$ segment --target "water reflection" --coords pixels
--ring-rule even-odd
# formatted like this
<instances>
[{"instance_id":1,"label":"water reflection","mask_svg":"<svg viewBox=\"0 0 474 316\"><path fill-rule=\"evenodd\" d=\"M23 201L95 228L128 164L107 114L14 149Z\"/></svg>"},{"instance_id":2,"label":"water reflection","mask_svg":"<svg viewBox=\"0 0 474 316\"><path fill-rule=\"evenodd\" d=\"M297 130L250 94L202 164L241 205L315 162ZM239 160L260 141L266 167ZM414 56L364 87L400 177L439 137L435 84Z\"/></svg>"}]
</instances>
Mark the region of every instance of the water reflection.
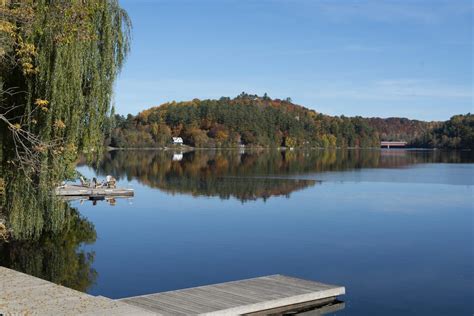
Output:
<instances>
[{"instance_id":1,"label":"water reflection","mask_svg":"<svg viewBox=\"0 0 474 316\"><path fill-rule=\"evenodd\" d=\"M343 150L279 151L273 150L244 152L231 150L225 151L201 151L183 152L166 151L110 151L95 167L97 174L102 175L112 174L122 180L135 179L147 186L171 193L189 194L195 196L217 196L222 199L235 198L243 202L260 199L265 200L273 196L288 196L293 192L316 185L318 180L304 178L305 174L368 168L400 168L415 164L437 162L456 163L473 161L471 153L461 152L386 150Z\"/></svg>"},{"instance_id":2,"label":"water reflection","mask_svg":"<svg viewBox=\"0 0 474 316\"><path fill-rule=\"evenodd\" d=\"M317 199L321 209L334 208L349 209L368 209L387 187L356 184L346 191L334 192L339 188L331 185L331 191L319 185L318 179L327 180L323 173L374 168L392 169L427 163L461 163L473 161L471 153L458 152L387 150L334 150L330 151L252 151L248 152L230 151L197 151L184 153L163 151L115 151L107 153L100 163L94 166L100 176L111 174L121 180L137 180L146 186L166 192L197 196L218 197L222 199L235 198L242 202L253 200L265 200L278 196L288 196L298 190L314 187L314 199L306 200L304 196L296 202L305 213L295 219L282 217L280 230L286 229L286 221L302 218L293 234L308 234L300 239L318 243L330 233L326 230L316 239L313 227L304 230L304 225L310 223L307 216L314 216L313 222L326 221L317 214L309 211ZM231 232L225 237L217 230L213 238L206 239L214 227L225 227L220 210L223 204L214 205L211 200L205 209L217 210L206 220L210 223L203 235L191 219L185 222L175 210L176 204L187 203L188 210L197 203L188 198L159 200L170 212L156 210L141 217L137 210L144 212L159 201L140 199L135 208L117 206L119 211L102 215L98 212L89 212L86 218L64 201L52 197L50 187L33 188L20 177L16 178L12 172L2 176L9 179L4 198L9 206L9 214L3 214L12 232L9 243L0 242L0 265L4 266L82 291L89 291L98 278L94 251L84 245L93 244L97 248L95 224L103 223L102 238L107 241L106 231L118 230L117 235L108 240L128 243L128 252L139 252L129 258L144 258L141 249L154 248L153 252L164 270L161 280L176 270L177 262L183 270L192 253L198 249L193 242L199 239L205 246L193 258L205 258L217 253L225 253L226 249L213 241L228 237L227 244L234 245L234 240L245 243L245 234L228 227L222 231ZM247 234L251 241L235 251L230 247L228 257L248 247L251 251L244 258L274 249L273 257L285 250L289 253L274 261L291 271L293 264L283 265L285 259L307 251L291 253L295 247L290 236L278 241L273 249L269 240L262 249L254 242L272 234L258 235L271 214L274 225L278 224L278 214L268 212L280 207L272 202L241 205L229 200L225 206L232 210L227 216L233 216L232 221L244 220L245 216L262 216L260 223L256 218L241 224L241 229L248 229ZM445 183L472 183L459 165L459 169L451 168L445 172L450 177ZM421 187L407 186L411 192L417 189L425 208L433 208L428 197L437 192L432 186ZM183 249L181 261L174 240L179 247L186 236L192 236L188 242L194 246ZM400 170L383 170L380 174L394 182L394 173L401 174ZM106 260L106 267L99 269L104 275L113 270L113 260ZM437 166L436 172L430 169L430 178L439 178L444 171L442 166ZM292 209L295 202L275 200L285 209ZM461 197L455 195L456 200L445 200L446 205L460 205ZM346 219L352 214L348 213L326 224L330 225ZM333 248L315 245L318 255ZM406 199L408 193L401 190L408 206L414 206L414 200ZM199 215L189 211L185 217L197 216L193 221L201 223ZM417 170L412 177L429 177L421 170ZM386 200L399 208L400 199ZM228 263L222 255L220 267L227 267ZM174 279L162 286L178 286ZM370 192L370 204L364 204L365 196ZM129 228L121 226L125 221L134 223ZM457 169L467 180L458 180ZM128 228L130 236L124 241L123 234ZM353 176L346 174L337 178L347 180ZM393 192L404 188L391 185ZM258 207L261 215L249 211ZM168 258L173 258L168 270L166 264ZM345 201L343 197L349 195L353 200ZM82 205L81 212L87 211L87 205ZM164 234L152 237L143 234ZM335 236L331 236L329 245L334 242ZM179 287L198 285L186 283ZM150 222L150 216L156 216L156 220ZM112 249L108 243L102 249ZM152 291L165 290L170 288L157 289L153 287ZM345 229L350 231L351 224L347 224ZM282 243L292 243L283 248ZM208 248L210 253L201 255ZM445 196L453 196L454 190ZM115 217L117 225L111 225ZM339 247L345 247L346 239ZM138 287L142 292L144 283ZM252 231L253 224L259 227ZM376 231L380 225L371 228ZM110 285L114 289L121 287ZM281 212L281 216L289 213Z\"/></svg>"},{"instance_id":3,"label":"water reflection","mask_svg":"<svg viewBox=\"0 0 474 316\"><path fill-rule=\"evenodd\" d=\"M299 310L294 313L286 313L282 315L290 315L295 314L305 316L314 316L327 315L331 314L338 315L335 313L343 311L345 308L345 302L339 300L335 300L335 301L328 304L322 304L318 306L316 306L312 308Z\"/></svg>"},{"instance_id":4,"label":"water reflection","mask_svg":"<svg viewBox=\"0 0 474 316\"><path fill-rule=\"evenodd\" d=\"M93 244L96 240L96 232L93 224L80 215L77 209L69 207L66 202L56 201L55 203L61 204L62 214L48 213L54 209L49 208L41 210L37 209L25 209L26 215L13 214L13 226L12 235L9 241L0 243L0 265L6 267L84 292L96 281L97 273L92 267L95 256L94 252L82 250L82 245ZM27 217L33 214L43 214L36 217ZM33 236L30 232L32 229L36 232ZM45 227L45 222L50 224Z\"/></svg>"}]
</instances>

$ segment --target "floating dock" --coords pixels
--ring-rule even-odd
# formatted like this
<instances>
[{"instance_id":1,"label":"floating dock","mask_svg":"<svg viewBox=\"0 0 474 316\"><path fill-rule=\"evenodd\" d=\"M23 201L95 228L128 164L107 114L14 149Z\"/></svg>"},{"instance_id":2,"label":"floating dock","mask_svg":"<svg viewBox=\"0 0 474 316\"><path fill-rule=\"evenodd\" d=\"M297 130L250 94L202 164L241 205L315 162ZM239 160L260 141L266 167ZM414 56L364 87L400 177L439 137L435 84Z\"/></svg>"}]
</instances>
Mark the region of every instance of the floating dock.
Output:
<instances>
[{"instance_id":1,"label":"floating dock","mask_svg":"<svg viewBox=\"0 0 474 316\"><path fill-rule=\"evenodd\" d=\"M289 311L297 311L304 315L319 315L343 309L345 304L337 300L337 296L345 294L345 288L341 286L331 285L279 275L275 275L198 287L174 291L152 294L114 300L99 296L94 296L74 290L9 269L0 267L0 314L57 315L250 315L254 316L267 315L281 315Z\"/></svg>"},{"instance_id":2,"label":"floating dock","mask_svg":"<svg viewBox=\"0 0 474 316\"><path fill-rule=\"evenodd\" d=\"M345 294L345 287L331 285L280 275L272 275L263 277L173 291L121 299L120 301L163 315L261 315L280 314L286 311L308 308L312 306L325 305L337 302L337 296Z\"/></svg>"},{"instance_id":3,"label":"floating dock","mask_svg":"<svg viewBox=\"0 0 474 316\"><path fill-rule=\"evenodd\" d=\"M66 185L55 188L55 193L57 196L72 197L130 197L134 196L134 190L125 188L109 188L103 187L91 188L78 185Z\"/></svg>"}]
</instances>

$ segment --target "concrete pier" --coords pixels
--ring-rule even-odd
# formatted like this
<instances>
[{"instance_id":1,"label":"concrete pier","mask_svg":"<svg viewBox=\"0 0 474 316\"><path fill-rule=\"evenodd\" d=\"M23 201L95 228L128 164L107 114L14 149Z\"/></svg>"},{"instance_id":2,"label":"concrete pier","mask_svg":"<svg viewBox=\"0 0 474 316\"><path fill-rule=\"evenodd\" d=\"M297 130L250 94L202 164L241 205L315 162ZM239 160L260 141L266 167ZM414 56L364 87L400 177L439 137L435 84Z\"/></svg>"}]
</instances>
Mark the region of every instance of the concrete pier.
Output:
<instances>
[{"instance_id":1,"label":"concrete pier","mask_svg":"<svg viewBox=\"0 0 474 316\"><path fill-rule=\"evenodd\" d=\"M135 306L103 297L98 297L77 291L22 273L2 267L0 267L0 315L80 315L157 315L155 313L141 309Z\"/></svg>"}]
</instances>

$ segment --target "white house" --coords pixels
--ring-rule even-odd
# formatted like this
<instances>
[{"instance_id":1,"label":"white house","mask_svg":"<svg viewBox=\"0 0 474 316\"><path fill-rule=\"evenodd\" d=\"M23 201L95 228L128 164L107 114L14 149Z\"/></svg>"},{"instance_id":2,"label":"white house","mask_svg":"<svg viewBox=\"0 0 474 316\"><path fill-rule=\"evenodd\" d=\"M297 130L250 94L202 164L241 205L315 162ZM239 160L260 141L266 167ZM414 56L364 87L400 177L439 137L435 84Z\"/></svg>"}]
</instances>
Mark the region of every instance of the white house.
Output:
<instances>
[{"instance_id":1,"label":"white house","mask_svg":"<svg viewBox=\"0 0 474 316\"><path fill-rule=\"evenodd\" d=\"M183 143L183 139L180 137L172 137L173 143L173 144L182 145Z\"/></svg>"}]
</instances>

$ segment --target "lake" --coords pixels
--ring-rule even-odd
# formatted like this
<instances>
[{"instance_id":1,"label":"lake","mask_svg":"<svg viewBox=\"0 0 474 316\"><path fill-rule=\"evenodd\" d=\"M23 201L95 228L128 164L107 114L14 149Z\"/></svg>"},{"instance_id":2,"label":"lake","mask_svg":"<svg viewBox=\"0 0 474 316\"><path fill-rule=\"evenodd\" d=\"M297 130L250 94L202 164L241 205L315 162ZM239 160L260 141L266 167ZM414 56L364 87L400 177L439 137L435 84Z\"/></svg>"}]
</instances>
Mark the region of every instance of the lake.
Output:
<instances>
[{"instance_id":1,"label":"lake","mask_svg":"<svg viewBox=\"0 0 474 316\"><path fill-rule=\"evenodd\" d=\"M81 163L77 169L87 177L113 175L119 180L119 186L135 188L135 198L111 200L107 202L72 201L70 229L63 233L0 247L0 263L24 272L34 268L39 276L97 295L119 298L273 274L281 274L346 286L345 307L338 315L471 315L474 311L473 210L474 160L471 152L456 152L396 150L270 151L201 150L187 153L167 151L110 151L100 163L92 165Z\"/></svg>"}]
</instances>

